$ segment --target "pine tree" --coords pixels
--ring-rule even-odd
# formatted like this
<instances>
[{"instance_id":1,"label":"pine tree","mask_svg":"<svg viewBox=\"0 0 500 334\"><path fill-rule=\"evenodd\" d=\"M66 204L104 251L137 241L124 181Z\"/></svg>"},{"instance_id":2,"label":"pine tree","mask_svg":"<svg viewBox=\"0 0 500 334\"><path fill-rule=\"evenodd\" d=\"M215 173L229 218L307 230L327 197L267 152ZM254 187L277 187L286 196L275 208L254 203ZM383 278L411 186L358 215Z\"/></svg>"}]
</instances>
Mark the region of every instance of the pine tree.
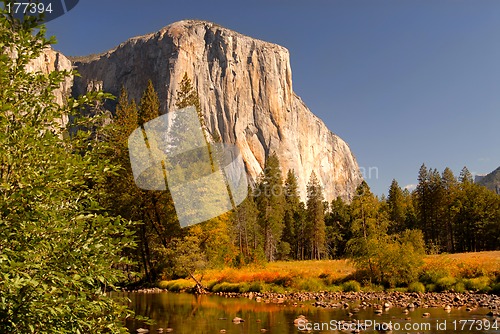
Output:
<instances>
[{"instance_id":1,"label":"pine tree","mask_svg":"<svg viewBox=\"0 0 500 334\"><path fill-rule=\"evenodd\" d=\"M473 177L468 168L464 166L461 171L460 173L459 180L462 183L473 183Z\"/></svg>"},{"instance_id":2,"label":"pine tree","mask_svg":"<svg viewBox=\"0 0 500 334\"><path fill-rule=\"evenodd\" d=\"M285 201L282 177L279 160L276 154L272 153L267 159L265 166L256 190L256 202L259 213L259 217L258 221L262 231L264 242L264 249L265 255L268 261L274 261L278 244L282 238Z\"/></svg>"},{"instance_id":3,"label":"pine tree","mask_svg":"<svg viewBox=\"0 0 500 334\"><path fill-rule=\"evenodd\" d=\"M175 145L182 145L182 143L190 143L197 142L195 138L200 129L201 129L206 147L206 151L199 153L195 158L200 161L203 169L209 167L212 173L218 169L219 161L219 156L223 154L215 148L211 143L220 141L220 138L215 138L209 134L201 108L199 96L186 72L184 75L179 85L176 96L176 108L181 109L188 107L194 107L198 116L199 124L187 124L182 121L176 121L176 126L178 129L174 131L178 139L178 143ZM232 206L233 204L233 209L237 209L231 194L229 186L226 178L226 187L230 196ZM203 161L209 161L209 164L203 164Z\"/></svg>"},{"instance_id":4,"label":"pine tree","mask_svg":"<svg viewBox=\"0 0 500 334\"><path fill-rule=\"evenodd\" d=\"M458 192L456 203L453 209L455 213L455 220L456 242L455 251L460 252L466 252L498 249L498 242L500 239L500 196L490 191L485 187L473 182L471 174L465 166L461 172L459 179Z\"/></svg>"},{"instance_id":5,"label":"pine tree","mask_svg":"<svg viewBox=\"0 0 500 334\"><path fill-rule=\"evenodd\" d=\"M288 170L285 182L285 199L286 203L284 221L283 242L286 242L290 247L293 257L297 260L299 252L297 231L301 228L297 225L300 221L298 215L300 200L298 192L297 178L293 170Z\"/></svg>"},{"instance_id":6,"label":"pine tree","mask_svg":"<svg viewBox=\"0 0 500 334\"><path fill-rule=\"evenodd\" d=\"M405 205L406 210L405 211L405 225L407 229L417 229L418 225L418 221L417 214L415 207L416 200L415 199L416 195L416 191L410 192L406 187L403 191L403 197Z\"/></svg>"},{"instance_id":7,"label":"pine tree","mask_svg":"<svg viewBox=\"0 0 500 334\"><path fill-rule=\"evenodd\" d=\"M443 248L442 235L441 231L445 228L441 225L443 223L441 219L442 213L443 191L441 175L437 169L430 170L429 179L429 188L430 192L429 201L429 210L430 218L429 220L430 238L429 242L431 247L440 252Z\"/></svg>"},{"instance_id":8,"label":"pine tree","mask_svg":"<svg viewBox=\"0 0 500 334\"><path fill-rule=\"evenodd\" d=\"M338 197L330 203L331 210L325 218L327 241L327 245L332 258L338 258L344 256L347 251L347 241L351 238L350 223L351 218L349 205L344 202L341 197Z\"/></svg>"},{"instance_id":9,"label":"pine tree","mask_svg":"<svg viewBox=\"0 0 500 334\"><path fill-rule=\"evenodd\" d=\"M442 179L441 184L443 189L442 210L441 219L445 226L442 230L442 240L444 249L448 252L454 252L455 246L455 242L454 238L455 234L455 216L457 203L458 187L458 183L456 178L450 168L446 167L441 176Z\"/></svg>"},{"instance_id":10,"label":"pine tree","mask_svg":"<svg viewBox=\"0 0 500 334\"><path fill-rule=\"evenodd\" d=\"M156 118L160 115L160 105L159 101L158 96L154 88L154 86L151 80L149 79L147 87L141 98L140 102L139 113L139 125L143 126L142 125L147 122Z\"/></svg>"},{"instance_id":11,"label":"pine tree","mask_svg":"<svg viewBox=\"0 0 500 334\"><path fill-rule=\"evenodd\" d=\"M115 125L113 131L113 136L112 140L116 142L120 143L120 147L121 151L125 150L128 142L128 138L133 131L139 126L139 118L137 106L135 100L129 101L128 93L126 89L122 87L118 102L116 109Z\"/></svg>"},{"instance_id":12,"label":"pine tree","mask_svg":"<svg viewBox=\"0 0 500 334\"><path fill-rule=\"evenodd\" d=\"M194 106L200 118L200 122L202 123L202 126L205 126L204 118L203 117L200 103L199 96L186 72L185 72L183 77L179 85L179 89L177 90L176 101L176 108L182 109L190 106Z\"/></svg>"},{"instance_id":13,"label":"pine tree","mask_svg":"<svg viewBox=\"0 0 500 334\"><path fill-rule=\"evenodd\" d=\"M398 183L395 179L393 179L389 191L387 202L389 213L389 218L391 222L389 229L389 234L403 232L406 228L406 211L404 197L403 192Z\"/></svg>"},{"instance_id":14,"label":"pine tree","mask_svg":"<svg viewBox=\"0 0 500 334\"><path fill-rule=\"evenodd\" d=\"M248 196L237 208L235 212L234 217L236 232L236 240L241 256L241 262L247 263L251 260L255 260L255 255L261 244L261 239L258 231L257 218L257 208L252 193L252 189L248 186Z\"/></svg>"},{"instance_id":15,"label":"pine tree","mask_svg":"<svg viewBox=\"0 0 500 334\"><path fill-rule=\"evenodd\" d=\"M310 252L311 259L319 260L324 255L325 251L326 232L325 231L323 197L321 186L314 172L312 172L307 188L307 215L310 226L309 243L311 247Z\"/></svg>"},{"instance_id":16,"label":"pine tree","mask_svg":"<svg viewBox=\"0 0 500 334\"><path fill-rule=\"evenodd\" d=\"M351 204L352 229L354 234L365 239L369 237L387 233L388 223L388 218L385 213L380 211L380 204L376 196L371 191L367 183L364 180L358 187L355 195Z\"/></svg>"},{"instance_id":17,"label":"pine tree","mask_svg":"<svg viewBox=\"0 0 500 334\"><path fill-rule=\"evenodd\" d=\"M418 178L418 182L417 186L415 190L415 206L417 214L418 224L419 229L421 229L424 235L424 239L427 243L431 238L431 224L430 222L431 218L430 207L431 199L430 178L430 174L425 165L426 164L422 164L419 171Z\"/></svg>"},{"instance_id":18,"label":"pine tree","mask_svg":"<svg viewBox=\"0 0 500 334\"><path fill-rule=\"evenodd\" d=\"M131 133L138 128L140 122L147 122L159 116L159 105L157 95L150 81L141 99L140 112L134 100L129 100L127 90L122 88L116 109L116 116L112 125L110 141L115 153L112 160L121 166L121 170L108 180L107 191L107 204L112 212L132 220L139 220L143 223L135 226L134 232L138 239L138 246L135 255L138 265L137 271L144 274L144 280L148 282L154 282L165 268L166 264L163 259L166 250L170 249L172 239L180 235L180 228L170 191L148 191L138 188L133 177L128 149L128 138Z\"/></svg>"}]
</instances>

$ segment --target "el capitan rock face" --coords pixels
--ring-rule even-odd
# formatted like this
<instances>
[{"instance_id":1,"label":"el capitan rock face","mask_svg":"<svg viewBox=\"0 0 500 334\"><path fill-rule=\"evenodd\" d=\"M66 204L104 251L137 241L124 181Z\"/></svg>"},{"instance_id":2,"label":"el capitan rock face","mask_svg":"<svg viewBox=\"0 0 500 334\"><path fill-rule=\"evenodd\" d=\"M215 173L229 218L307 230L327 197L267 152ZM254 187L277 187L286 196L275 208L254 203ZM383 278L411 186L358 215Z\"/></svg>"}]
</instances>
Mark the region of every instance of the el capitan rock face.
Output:
<instances>
[{"instance_id":1,"label":"el capitan rock face","mask_svg":"<svg viewBox=\"0 0 500 334\"><path fill-rule=\"evenodd\" d=\"M342 139L330 132L323 122L310 111L292 89L292 78L288 50L280 46L248 37L209 22L188 20L172 24L155 33L130 39L107 53L75 62L82 78L75 78L74 94L84 93L90 83L102 83L104 91L118 95L122 85L126 88L130 96L138 101L147 85L147 81L151 79L159 95L162 113L175 109L175 95L184 73L188 74L199 94L201 105L209 132L220 136L223 142L236 144L240 148L248 175L255 181L261 172L267 156L274 151L278 154L284 177L288 169L294 169L298 177L299 190L303 200L306 196L306 186L311 173L315 171L323 187L326 200L330 201L338 196L349 200L362 180L357 163L348 146Z\"/></svg>"},{"instance_id":2,"label":"el capitan rock face","mask_svg":"<svg viewBox=\"0 0 500 334\"><path fill-rule=\"evenodd\" d=\"M36 58L31 61L26 67L27 71L36 72L40 72L44 74L48 74L54 71L73 71L72 62L61 53L50 48L47 48ZM71 74L61 82L59 88L54 91L55 99L59 105L63 105L69 96L70 98L73 84L73 77ZM62 125L67 124L69 120L68 116L64 115L60 121Z\"/></svg>"}]
</instances>

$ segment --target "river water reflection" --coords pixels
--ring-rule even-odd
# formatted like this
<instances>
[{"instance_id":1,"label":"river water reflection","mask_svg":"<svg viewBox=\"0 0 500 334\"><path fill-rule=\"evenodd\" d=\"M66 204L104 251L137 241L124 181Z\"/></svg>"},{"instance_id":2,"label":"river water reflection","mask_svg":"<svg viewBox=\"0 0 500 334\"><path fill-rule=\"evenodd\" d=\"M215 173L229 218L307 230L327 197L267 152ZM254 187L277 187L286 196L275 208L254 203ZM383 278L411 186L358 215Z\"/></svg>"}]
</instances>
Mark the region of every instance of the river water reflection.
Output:
<instances>
[{"instance_id":1,"label":"river water reflection","mask_svg":"<svg viewBox=\"0 0 500 334\"><path fill-rule=\"evenodd\" d=\"M302 314L308 319L313 330L311 333L348 333L335 330L335 326L341 326L341 321L363 322L367 320L380 324L392 322L395 333L500 333L499 329L493 329L493 319L485 315L490 311L484 308L479 308L469 312L464 309L457 309L447 312L440 308L416 309L408 314L404 314L402 308L392 308L380 315L375 315L373 309L362 310L349 317L349 309L325 309L313 307L310 302L304 302L302 306L295 306L287 304L258 303L254 300L239 298L226 298L218 296L197 296L189 294L167 293L146 294L142 293L127 293L123 294L131 300L131 308L135 310L136 314L147 316L155 321L155 325L148 326L136 321L130 321L126 324L132 334L139 328L149 328L151 333L156 333L157 328L173 328L172 333L189 334L220 333L224 329L226 334L267 333L293 334L300 333L293 320ZM240 317L246 321L238 324L232 322L234 317ZM373 326L366 328L365 333L375 333ZM423 317L424 312L429 312L431 317Z\"/></svg>"}]
</instances>

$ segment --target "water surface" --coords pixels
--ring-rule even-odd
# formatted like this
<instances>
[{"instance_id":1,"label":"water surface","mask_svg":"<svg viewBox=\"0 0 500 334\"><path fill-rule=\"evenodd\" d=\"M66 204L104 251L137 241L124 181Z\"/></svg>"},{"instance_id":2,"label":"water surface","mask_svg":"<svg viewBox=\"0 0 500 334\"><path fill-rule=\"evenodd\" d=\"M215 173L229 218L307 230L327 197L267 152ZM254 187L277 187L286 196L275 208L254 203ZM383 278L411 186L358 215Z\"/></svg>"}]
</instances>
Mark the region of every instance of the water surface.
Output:
<instances>
[{"instance_id":1,"label":"water surface","mask_svg":"<svg viewBox=\"0 0 500 334\"><path fill-rule=\"evenodd\" d=\"M391 322L395 325L393 333L493 333L500 334L499 330L492 328L493 319L485 315L490 311L482 307L469 312L464 309L457 309L447 312L440 308L416 309L404 315L402 308L392 308L380 315L375 315L373 309L369 308L350 316L349 312L353 309L326 309L313 307L310 302L299 303L296 307L291 304L279 304L265 303L243 298L226 298L218 296L197 296L189 294L167 293L146 294L142 293L125 293L124 295L132 301L131 308L135 310L136 314L147 316L155 321L155 325L148 326L138 321L128 321L127 326L132 333L136 333L137 328L148 328L154 334L158 328L173 328L172 333L189 334L220 333L224 329L226 334L267 333L275 333L292 334L301 333L293 321L300 315L304 315L309 321L309 328L313 328L312 333L346 333L348 332L335 330L335 326L342 326L347 329L358 323L363 324L365 320L372 320L372 326L364 327L366 333L375 333L373 325ZM245 322L237 324L232 321L236 317L243 318ZM355 323L349 326L341 321L350 321ZM422 317L425 312L431 313L430 317ZM352 308L356 307L355 303Z\"/></svg>"}]
</instances>

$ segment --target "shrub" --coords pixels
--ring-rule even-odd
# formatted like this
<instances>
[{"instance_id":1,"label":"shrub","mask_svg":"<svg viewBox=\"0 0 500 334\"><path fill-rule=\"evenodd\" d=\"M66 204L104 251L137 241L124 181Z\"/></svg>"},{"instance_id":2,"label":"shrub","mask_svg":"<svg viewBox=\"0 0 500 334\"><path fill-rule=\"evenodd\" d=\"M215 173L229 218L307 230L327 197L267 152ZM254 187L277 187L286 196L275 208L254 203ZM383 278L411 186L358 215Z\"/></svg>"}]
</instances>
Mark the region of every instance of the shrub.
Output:
<instances>
[{"instance_id":1,"label":"shrub","mask_svg":"<svg viewBox=\"0 0 500 334\"><path fill-rule=\"evenodd\" d=\"M280 274L272 281L269 283L274 283L274 284L283 286L284 287L290 287L292 284L294 280L292 276L289 274Z\"/></svg>"},{"instance_id":2,"label":"shrub","mask_svg":"<svg viewBox=\"0 0 500 334\"><path fill-rule=\"evenodd\" d=\"M500 283L497 283L492 285L491 290L490 292L492 293L500 296Z\"/></svg>"},{"instance_id":3,"label":"shrub","mask_svg":"<svg viewBox=\"0 0 500 334\"><path fill-rule=\"evenodd\" d=\"M244 282L245 283L240 283L238 288L238 292L240 293L244 293L249 292L249 289L250 285L248 283Z\"/></svg>"},{"instance_id":4,"label":"shrub","mask_svg":"<svg viewBox=\"0 0 500 334\"><path fill-rule=\"evenodd\" d=\"M429 292L435 292L437 291L437 287L436 284L430 283L425 286L425 290Z\"/></svg>"},{"instance_id":5,"label":"shrub","mask_svg":"<svg viewBox=\"0 0 500 334\"><path fill-rule=\"evenodd\" d=\"M254 282L250 283L248 291L251 292L261 292L262 290L262 283L260 282Z\"/></svg>"},{"instance_id":6,"label":"shrub","mask_svg":"<svg viewBox=\"0 0 500 334\"><path fill-rule=\"evenodd\" d=\"M459 275L463 278L474 278L482 276L486 274L486 269L484 268L483 267L482 263L471 263L470 261L467 263L459 263L456 265L458 269L459 273Z\"/></svg>"},{"instance_id":7,"label":"shrub","mask_svg":"<svg viewBox=\"0 0 500 334\"><path fill-rule=\"evenodd\" d=\"M262 290L265 292L280 293L282 294L286 292L284 287L278 285L272 284L265 284Z\"/></svg>"},{"instance_id":8,"label":"shrub","mask_svg":"<svg viewBox=\"0 0 500 334\"><path fill-rule=\"evenodd\" d=\"M206 285L207 289L211 291L212 291L214 286L219 283L217 280L213 280L209 282Z\"/></svg>"},{"instance_id":9,"label":"shrub","mask_svg":"<svg viewBox=\"0 0 500 334\"><path fill-rule=\"evenodd\" d=\"M363 238L355 238L350 240L349 243L354 262L358 270L362 270L371 269L368 273L371 279L387 286L394 287L408 284L417 280L423 260L424 253L424 244L422 232L418 230L407 230L398 235L391 235L375 236L367 239Z\"/></svg>"},{"instance_id":10,"label":"shrub","mask_svg":"<svg viewBox=\"0 0 500 334\"><path fill-rule=\"evenodd\" d=\"M215 293L222 292L227 293L231 292L238 293L255 292L259 292L263 291L266 284L259 281L253 282L242 282L238 283L222 282L212 281L206 286L209 290ZM270 286L272 285L267 285Z\"/></svg>"},{"instance_id":11,"label":"shrub","mask_svg":"<svg viewBox=\"0 0 500 334\"><path fill-rule=\"evenodd\" d=\"M178 279L180 280L162 281L158 282L158 287L162 289L166 289L169 291L173 292L177 292L193 288L194 284L192 281L183 279Z\"/></svg>"},{"instance_id":12,"label":"shrub","mask_svg":"<svg viewBox=\"0 0 500 334\"><path fill-rule=\"evenodd\" d=\"M458 293L462 293L466 292L466 288L463 282L457 282L454 287L453 290Z\"/></svg>"},{"instance_id":13,"label":"shrub","mask_svg":"<svg viewBox=\"0 0 500 334\"><path fill-rule=\"evenodd\" d=\"M436 283L436 284L439 291L444 291L449 290L453 287L456 282L456 279L452 277L448 276L438 279Z\"/></svg>"},{"instance_id":14,"label":"shrub","mask_svg":"<svg viewBox=\"0 0 500 334\"><path fill-rule=\"evenodd\" d=\"M166 289L166 283L169 281L160 281L158 284L158 288L162 289Z\"/></svg>"},{"instance_id":15,"label":"shrub","mask_svg":"<svg viewBox=\"0 0 500 334\"><path fill-rule=\"evenodd\" d=\"M411 292L424 293L426 289L425 288L424 284L423 284L419 282L412 282L414 283L410 283L408 287L408 292Z\"/></svg>"},{"instance_id":16,"label":"shrub","mask_svg":"<svg viewBox=\"0 0 500 334\"><path fill-rule=\"evenodd\" d=\"M489 292L491 289L490 285L491 281L489 277L483 276L481 277L473 278L465 280L464 281L466 289L481 292Z\"/></svg>"},{"instance_id":17,"label":"shrub","mask_svg":"<svg viewBox=\"0 0 500 334\"><path fill-rule=\"evenodd\" d=\"M343 277L337 277L332 275L326 274L322 273L324 274L320 274L319 277L323 282L324 285L327 286L336 285L340 283Z\"/></svg>"},{"instance_id":18,"label":"shrub","mask_svg":"<svg viewBox=\"0 0 500 334\"><path fill-rule=\"evenodd\" d=\"M385 291L385 289L383 285L381 285L373 284L369 282L363 281L362 283L363 289L362 287L362 291L369 292L381 292Z\"/></svg>"},{"instance_id":19,"label":"shrub","mask_svg":"<svg viewBox=\"0 0 500 334\"><path fill-rule=\"evenodd\" d=\"M326 291L331 292L342 292L343 290L341 286L337 285L333 285L326 287Z\"/></svg>"},{"instance_id":20,"label":"shrub","mask_svg":"<svg viewBox=\"0 0 500 334\"><path fill-rule=\"evenodd\" d=\"M344 292L359 292L361 289L361 284L356 281L350 280L352 281L348 281L342 284L342 288Z\"/></svg>"},{"instance_id":21,"label":"shrub","mask_svg":"<svg viewBox=\"0 0 500 334\"><path fill-rule=\"evenodd\" d=\"M240 284L238 283L233 283L223 282L213 286L212 291L213 292L217 293L220 292L226 293L231 292L239 293L240 291Z\"/></svg>"},{"instance_id":22,"label":"shrub","mask_svg":"<svg viewBox=\"0 0 500 334\"><path fill-rule=\"evenodd\" d=\"M426 268L424 272L420 275L419 281L425 284L436 284L438 280L444 277L446 277L450 275L448 271L446 269L438 268Z\"/></svg>"},{"instance_id":23,"label":"shrub","mask_svg":"<svg viewBox=\"0 0 500 334\"><path fill-rule=\"evenodd\" d=\"M304 279L300 279L295 282L294 287L295 288L300 291L309 291L313 292L318 291L325 290L325 286L322 280L318 278L302 278Z\"/></svg>"},{"instance_id":24,"label":"shrub","mask_svg":"<svg viewBox=\"0 0 500 334\"><path fill-rule=\"evenodd\" d=\"M322 279L325 279L329 277L330 275L328 273L322 272L324 273L321 273L318 277Z\"/></svg>"}]
</instances>

